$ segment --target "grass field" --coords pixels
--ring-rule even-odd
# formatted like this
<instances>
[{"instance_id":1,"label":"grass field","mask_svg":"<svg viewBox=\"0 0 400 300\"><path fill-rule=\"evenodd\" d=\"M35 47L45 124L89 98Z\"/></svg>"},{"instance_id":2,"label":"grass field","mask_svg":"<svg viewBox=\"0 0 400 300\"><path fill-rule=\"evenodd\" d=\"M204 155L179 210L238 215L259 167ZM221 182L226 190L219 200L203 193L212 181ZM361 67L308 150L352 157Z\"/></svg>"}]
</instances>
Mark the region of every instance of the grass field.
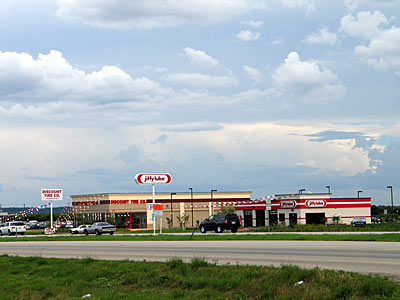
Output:
<instances>
[{"instance_id":1,"label":"grass field","mask_svg":"<svg viewBox=\"0 0 400 300\"><path fill-rule=\"evenodd\" d=\"M281 234L241 235L236 234L232 235L179 235L170 235L166 234L158 235L147 234L135 235L105 235L97 236L93 235L87 236L66 235L46 236L30 237L22 236L4 237L0 238L0 242L33 241L84 241L107 240L138 241L153 241L157 240L164 241L178 241L193 240L197 241L208 240L301 240L308 241L306 240L337 241L370 241L393 242L400 242L400 233L374 234L364 234L360 235L354 234L339 234L313 235L301 234L301 235L293 233L294 234Z\"/></svg>"},{"instance_id":2,"label":"grass field","mask_svg":"<svg viewBox=\"0 0 400 300\"><path fill-rule=\"evenodd\" d=\"M90 299L234 299L305 299L309 300L338 299L400 299L400 283L385 278L319 269L304 270L294 266L283 266L279 268L260 266L223 266L208 263L196 257L188 264L179 259L173 259L167 263L120 261L102 261L90 259L46 259L38 257L22 258L3 255L0 259L0 276L1 288L0 299L8 300L13 299L82 299L83 295L91 294Z\"/></svg>"}]
</instances>

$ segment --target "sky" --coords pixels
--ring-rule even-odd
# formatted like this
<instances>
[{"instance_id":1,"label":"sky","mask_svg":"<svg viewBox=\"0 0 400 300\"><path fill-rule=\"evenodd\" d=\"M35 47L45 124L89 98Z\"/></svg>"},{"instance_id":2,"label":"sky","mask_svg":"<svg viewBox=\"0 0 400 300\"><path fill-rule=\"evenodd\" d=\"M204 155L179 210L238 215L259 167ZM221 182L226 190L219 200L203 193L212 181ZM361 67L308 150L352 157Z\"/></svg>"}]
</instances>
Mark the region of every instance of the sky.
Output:
<instances>
[{"instance_id":1,"label":"sky","mask_svg":"<svg viewBox=\"0 0 400 300\"><path fill-rule=\"evenodd\" d=\"M129 0L0 0L0 203L3 207L41 205L40 190L44 188L63 188L64 194L63 206L71 201L69 195L122 192L151 192L151 187L135 185L134 176L139 173L170 173L172 184L156 187L159 192L188 192L190 186L194 192L223 191L252 191L252 199L275 194L296 193L300 189L315 193L326 192L329 185L334 197L355 197L360 190L363 197L371 197L374 205L390 205L390 191L387 186L393 186L395 205L400 202L400 0Z\"/></svg>"}]
</instances>

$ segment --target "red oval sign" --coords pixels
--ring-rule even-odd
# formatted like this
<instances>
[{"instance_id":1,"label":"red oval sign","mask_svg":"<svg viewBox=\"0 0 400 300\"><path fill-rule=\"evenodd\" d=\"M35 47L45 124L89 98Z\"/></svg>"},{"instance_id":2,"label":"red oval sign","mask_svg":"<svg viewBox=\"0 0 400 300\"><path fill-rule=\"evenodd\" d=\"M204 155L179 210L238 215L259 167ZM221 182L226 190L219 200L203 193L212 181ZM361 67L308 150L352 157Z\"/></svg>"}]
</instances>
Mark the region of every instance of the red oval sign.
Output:
<instances>
[{"instance_id":1,"label":"red oval sign","mask_svg":"<svg viewBox=\"0 0 400 300\"><path fill-rule=\"evenodd\" d=\"M138 174L135 176L135 180L137 184L168 184L170 183L172 179L170 175L166 173L164 174Z\"/></svg>"},{"instance_id":2,"label":"red oval sign","mask_svg":"<svg viewBox=\"0 0 400 300\"><path fill-rule=\"evenodd\" d=\"M283 208L295 208L297 205L296 201L292 200L285 200L280 202L280 207Z\"/></svg>"},{"instance_id":3,"label":"red oval sign","mask_svg":"<svg viewBox=\"0 0 400 300\"><path fill-rule=\"evenodd\" d=\"M326 206L326 201L324 200L309 200L305 201L305 206L309 208L321 208Z\"/></svg>"}]
</instances>

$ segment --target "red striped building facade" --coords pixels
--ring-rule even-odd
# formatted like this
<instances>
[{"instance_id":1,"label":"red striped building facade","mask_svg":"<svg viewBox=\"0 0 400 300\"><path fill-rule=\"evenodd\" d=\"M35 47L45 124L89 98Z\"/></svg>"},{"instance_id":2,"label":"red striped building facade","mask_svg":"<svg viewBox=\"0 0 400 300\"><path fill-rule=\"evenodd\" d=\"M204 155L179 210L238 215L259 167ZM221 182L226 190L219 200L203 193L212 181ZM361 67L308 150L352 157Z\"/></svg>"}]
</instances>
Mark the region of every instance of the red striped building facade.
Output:
<instances>
[{"instance_id":1,"label":"red striped building facade","mask_svg":"<svg viewBox=\"0 0 400 300\"><path fill-rule=\"evenodd\" d=\"M290 194L278 195L257 201L237 205L236 209L243 220L243 226L266 226L269 224L280 224L284 225L297 224L332 224L336 223L343 224L351 224L353 217L365 217L367 223L371 223L371 198L367 197L359 198L333 198L331 194L323 193L318 193L314 194L308 193L306 194Z\"/></svg>"}]
</instances>

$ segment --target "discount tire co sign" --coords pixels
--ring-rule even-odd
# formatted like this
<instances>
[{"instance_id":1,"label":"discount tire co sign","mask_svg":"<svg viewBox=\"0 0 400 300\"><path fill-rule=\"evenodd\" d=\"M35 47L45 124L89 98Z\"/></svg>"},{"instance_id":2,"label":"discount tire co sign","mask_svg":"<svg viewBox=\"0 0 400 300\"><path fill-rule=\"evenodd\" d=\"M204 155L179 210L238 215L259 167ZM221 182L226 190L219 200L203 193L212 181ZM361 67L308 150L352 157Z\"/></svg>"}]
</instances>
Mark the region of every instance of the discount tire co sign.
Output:
<instances>
[{"instance_id":1,"label":"discount tire co sign","mask_svg":"<svg viewBox=\"0 0 400 300\"><path fill-rule=\"evenodd\" d=\"M170 175L166 173L164 174L138 174L135 176L135 180L137 184L168 184L170 183L172 179Z\"/></svg>"},{"instance_id":2,"label":"discount tire co sign","mask_svg":"<svg viewBox=\"0 0 400 300\"><path fill-rule=\"evenodd\" d=\"M41 189L41 199L42 201L55 200L63 200L63 190L61 189Z\"/></svg>"}]
</instances>

